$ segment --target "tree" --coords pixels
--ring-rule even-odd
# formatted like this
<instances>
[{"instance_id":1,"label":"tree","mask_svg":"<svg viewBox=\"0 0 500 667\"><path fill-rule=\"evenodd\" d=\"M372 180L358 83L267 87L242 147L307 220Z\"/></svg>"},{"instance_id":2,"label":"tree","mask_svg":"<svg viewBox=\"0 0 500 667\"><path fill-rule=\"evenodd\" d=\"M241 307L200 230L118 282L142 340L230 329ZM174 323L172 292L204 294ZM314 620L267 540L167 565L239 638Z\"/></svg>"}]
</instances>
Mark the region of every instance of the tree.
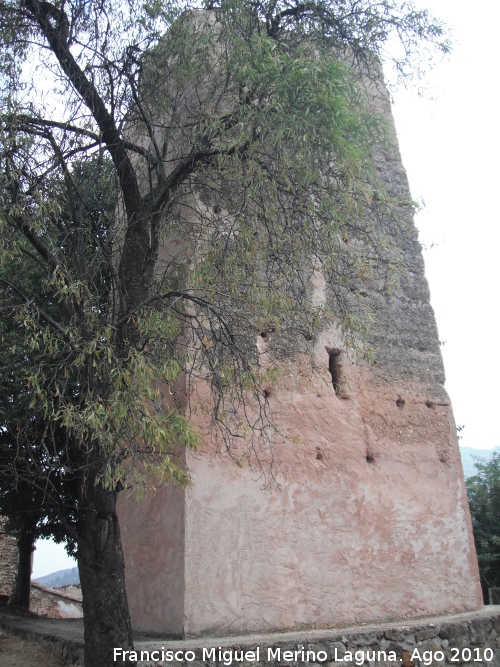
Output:
<instances>
[{"instance_id":1,"label":"tree","mask_svg":"<svg viewBox=\"0 0 500 667\"><path fill-rule=\"evenodd\" d=\"M127 2L19 0L0 0L2 47L1 266L16 268L2 274L2 312L21 333L26 354L22 372L30 405L46 424L38 449L27 429L15 437L31 450L23 460L23 478L34 487L41 487L77 546L85 619L85 665L112 665L112 647L132 648L116 503L117 494L132 482L140 493L168 479L184 485L189 479L178 458L183 449L199 443L188 416L194 402L207 417L207 428L237 460L262 461L260 444L274 436L263 385L275 376L280 349L271 350L266 365L259 365L256 335L274 329L290 340L313 338L319 322L335 316L350 343L359 346L365 324L359 302L374 261L392 273L401 262L392 237L406 232L412 203L391 201L377 175L374 149L386 140L386 120L375 110L387 102L380 88L380 62L395 34L403 48L393 60L400 78L418 72L428 48L447 53L449 47L440 23L408 3L368 0L212 3L194 12L181 3L154 1L138 6ZM336 299L335 313L311 301L311 276L320 270ZM70 478L78 490L73 519L65 511L54 477ZM35 267L41 272L37 284L25 286L23 276Z\"/></svg>"},{"instance_id":2,"label":"tree","mask_svg":"<svg viewBox=\"0 0 500 667\"><path fill-rule=\"evenodd\" d=\"M488 588L500 586L500 453L495 452L489 461L478 459L475 464L478 474L466 480L466 486L480 573L480 579L485 603L488 603Z\"/></svg>"},{"instance_id":3,"label":"tree","mask_svg":"<svg viewBox=\"0 0 500 667\"><path fill-rule=\"evenodd\" d=\"M29 608L30 601L32 556L37 538L51 536L58 542L68 540L67 532L61 523L60 515L74 523L74 509L78 498L77 491L70 476L55 468L45 448L45 434L55 426L32 404L33 396L26 385L25 370L33 364L33 358L25 346L25 333L23 325L4 319L0 324L0 476L2 483L0 490L0 515L7 518L6 530L17 537L19 555L15 586L9 601L11 605ZM34 287L41 278L39 265L23 267L23 275L18 277L17 285L25 291L32 292ZM58 455L61 461L66 459L65 444L60 428L51 441L58 444ZM16 275L16 267L9 263L0 270L0 280ZM43 307L57 317L57 308L46 299ZM56 494L47 494L47 484L58 490ZM74 542L69 538L68 551L74 551Z\"/></svg>"},{"instance_id":4,"label":"tree","mask_svg":"<svg viewBox=\"0 0 500 667\"><path fill-rule=\"evenodd\" d=\"M65 474L65 468L56 469L44 449L44 431L50 427L47 421L37 419L31 414L24 414L25 425L16 430L12 428L16 421L10 404L8 418L4 419L0 433L0 474L2 481L0 489L0 514L8 519L5 525L6 531L16 536L19 554L15 585L9 601L11 605L28 608L30 604L32 558L36 540L42 537L52 537L57 542L67 541L67 551L74 555L75 545L61 519L74 524L78 498L77 489L72 476ZM64 461L64 443L60 441L60 460ZM51 484L52 493L43 485ZM38 466L35 478L34 465Z\"/></svg>"}]
</instances>

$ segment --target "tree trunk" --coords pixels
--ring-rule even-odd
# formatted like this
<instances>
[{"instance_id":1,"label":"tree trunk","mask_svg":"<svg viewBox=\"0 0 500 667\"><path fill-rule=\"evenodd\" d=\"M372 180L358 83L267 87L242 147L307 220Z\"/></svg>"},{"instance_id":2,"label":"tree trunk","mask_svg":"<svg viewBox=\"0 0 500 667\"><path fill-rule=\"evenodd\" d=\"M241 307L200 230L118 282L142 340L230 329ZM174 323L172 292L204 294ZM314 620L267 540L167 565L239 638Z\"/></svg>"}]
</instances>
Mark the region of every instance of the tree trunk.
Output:
<instances>
[{"instance_id":1,"label":"tree trunk","mask_svg":"<svg viewBox=\"0 0 500 667\"><path fill-rule=\"evenodd\" d=\"M119 648L125 651L133 651L133 638L125 586L124 560L116 507L117 492L105 490L100 484L94 485L91 475L84 484L80 507L78 513L78 563L83 597L85 655L84 667L114 667L118 664L135 665L133 660L123 660L123 653L119 654L118 660L114 661L114 649Z\"/></svg>"},{"instance_id":2,"label":"tree trunk","mask_svg":"<svg viewBox=\"0 0 500 667\"><path fill-rule=\"evenodd\" d=\"M8 604L28 609L30 604L31 575L32 567L32 556L34 549L36 527L38 519L38 515L29 514L24 517L21 530L17 541L18 549L18 563L16 579L14 589Z\"/></svg>"}]
</instances>

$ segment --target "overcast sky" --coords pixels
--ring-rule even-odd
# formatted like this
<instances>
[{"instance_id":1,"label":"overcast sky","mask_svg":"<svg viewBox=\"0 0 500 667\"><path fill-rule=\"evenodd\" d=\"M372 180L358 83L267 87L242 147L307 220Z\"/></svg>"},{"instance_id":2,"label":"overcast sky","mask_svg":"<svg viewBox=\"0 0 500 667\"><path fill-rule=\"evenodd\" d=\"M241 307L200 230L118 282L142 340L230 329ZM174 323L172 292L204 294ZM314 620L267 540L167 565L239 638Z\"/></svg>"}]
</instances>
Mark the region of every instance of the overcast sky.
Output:
<instances>
[{"instance_id":1,"label":"overcast sky","mask_svg":"<svg viewBox=\"0 0 500 667\"><path fill-rule=\"evenodd\" d=\"M413 198L423 198L427 207L416 217L422 243L435 246L424 251L426 270L439 329L447 377L446 387L451 397L457 425L465 425L461 444L476 448L492 448L500 444L500 436L497 421L500 357L497 347L499 267L500 262L499 163L500 148L498 70L499 63L497 29L500 13L498 4L490 0L467 3L454 0L418 0L418 4L434 10L453 30L454 49L450 57L432 72L428 82L427 99L422 99L413 91L397 94L393 110L404 164L408 174Z\"/></svg>"},{"instance_id":2,"label":"overcast sky","mask_svg":"<svg viewBox=\"0 0 500 667\"><path fill-rule=\"evenodd\" d=\"M500 436L497 421L500 354L497 348L498 330L500 247L500 218L498 200L500 196L499 62L497 33L500 15L499 5L492 0L477 0L473 4L452 0L417 0L416 5L431 9L453 29L454 51L447 60L436 67L428 78L425 98L418 97L416 90L397 93L393 110L404 164L407 170L413 197L424 200L426 205L417 218L422 244L430 247L424 254L432 301L438 324L447 377L446 387L452 399L457 425L465 425L461 444L482 449L492 448L500 444ZM34 577L75 566L75 561L66 558L62 547L46 541L40 541L35 552Z\"/></svg>"}]
</instances>

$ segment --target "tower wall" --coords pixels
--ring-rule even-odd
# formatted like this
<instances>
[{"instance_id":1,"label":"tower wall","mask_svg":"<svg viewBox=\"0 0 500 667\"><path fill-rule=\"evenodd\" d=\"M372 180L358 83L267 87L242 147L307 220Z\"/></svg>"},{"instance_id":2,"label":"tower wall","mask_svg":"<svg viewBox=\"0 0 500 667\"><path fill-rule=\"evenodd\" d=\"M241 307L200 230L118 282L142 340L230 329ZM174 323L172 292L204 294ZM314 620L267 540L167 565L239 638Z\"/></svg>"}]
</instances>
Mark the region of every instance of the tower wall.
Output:
<instances>
[{"instance_id":1,"label":"tower wall","mask_svg":"<svg viewBox=\"0 0 500 667\"><path fill-rule=\"evenodd\" d=\"M183 636L216 635L326 626L474 610L483 604L454 418L444 386L444 370L417 231L409 219L400 230L392 230L407 267L394 290L387 292L383 265L378 266L362 292L361 309L375 318L370 337L374 361L371 365L343 346L339 331L333 324L319 333L311 353L304 342L269 333L256 344L264 359L268 345L281 354L283 376L268 400L280 431L286 437L275 444L272 484L258 469L238 468L228 455L217 452L208 437L199 453L186 452L186 463L194 483L186 491L165 487L140 504L121 498L120 515L126 563L127 588L133 623L138 630ZM390 195L403 202L410 202L409 187L396 144L378 152L377 167ZM318 273L314 280L314 299L327 301L332 298ZM201 433L206 427L201 417L194 415ZM311 373L311 360L320 373Z\"/></svg>"},{"instance_id":2,"label":"tower wall","mask_svg":"<svg viewBox=\"0 0 500 667\"><path fill-rule=\"evenodd\" d=\"M169 485L158 489L155 494L150 494L139 502L132 497L125 497L122 493L118 505L122 539L125 556L125 566L127 593L133 627L138 630L163 633L173 637L183 635L184 619L185 572L185 493L182 489Z\"/></svg>"},{"instance_id":3,"label":"tower wall","mask_svg":"<svg viewBox=\"0 0 500 667\"><path fill-rule=\"evenodd\" d=\"M162 489L145 504L122 503L121 513L127 569L127 587L134 625L139 629L187 636L252 632L413 617L477 609L483 604L453 414L444 386L444 372L420 247L413 227L404 239L408 272L390 295L378 291L375 278L363 304L376 317L371 339L375 362L371 366L343 347L337 328L326 328L316 340L312 357L321 374L311 374L311 356L301 351L282 361L283 377L269 399L279 430L288 437L276 445L274 455L276 480L269 486L258 471L237 467L230 458L217 452L208 439L199 454L185 453L194 484L186 490ZM408 185L396 148L382 155L379 167L393 194L409 198ZM331 349L342 350L336 361L340 380L336 392L328 371ZM260 351L273 344L272 334L259 341ZM315 298L328 298L318 278Z\"/></svg>"}]
</instances>

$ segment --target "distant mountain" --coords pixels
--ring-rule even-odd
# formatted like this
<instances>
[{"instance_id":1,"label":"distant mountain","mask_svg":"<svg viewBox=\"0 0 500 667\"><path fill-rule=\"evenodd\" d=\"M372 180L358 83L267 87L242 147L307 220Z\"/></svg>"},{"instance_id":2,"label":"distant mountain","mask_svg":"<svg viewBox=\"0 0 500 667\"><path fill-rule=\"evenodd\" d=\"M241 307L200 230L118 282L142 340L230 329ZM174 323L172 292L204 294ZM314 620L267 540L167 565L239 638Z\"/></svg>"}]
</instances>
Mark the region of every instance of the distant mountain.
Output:
<instances>
[{"instance_id":1,"label":"distant mountain","mask_svg":"<svg viewBox=\"0 0 500 667\"><path fill-rule=\"evenodd\" d=\"M79 572L77 567L66 569L44 576L38 578L34 580L40 584L51 588L55 588L63 586L79 584L80 583L79 576Z\"/></svg>"},{"instance_id":2,"label":"distant mountain","mask_svg":"<svg viewBox=\"0 0 500 667\"><path fill-rule=\"evenodd\" d=\"M464 476L466 479L477 474L477 470L475 466L475 458L479 458L489 460L494 452L500 452L500 446L498 446L493 449L475 449L470 447L460 446L460 451L464 472Z\"/></svg>"}]
</instances>

